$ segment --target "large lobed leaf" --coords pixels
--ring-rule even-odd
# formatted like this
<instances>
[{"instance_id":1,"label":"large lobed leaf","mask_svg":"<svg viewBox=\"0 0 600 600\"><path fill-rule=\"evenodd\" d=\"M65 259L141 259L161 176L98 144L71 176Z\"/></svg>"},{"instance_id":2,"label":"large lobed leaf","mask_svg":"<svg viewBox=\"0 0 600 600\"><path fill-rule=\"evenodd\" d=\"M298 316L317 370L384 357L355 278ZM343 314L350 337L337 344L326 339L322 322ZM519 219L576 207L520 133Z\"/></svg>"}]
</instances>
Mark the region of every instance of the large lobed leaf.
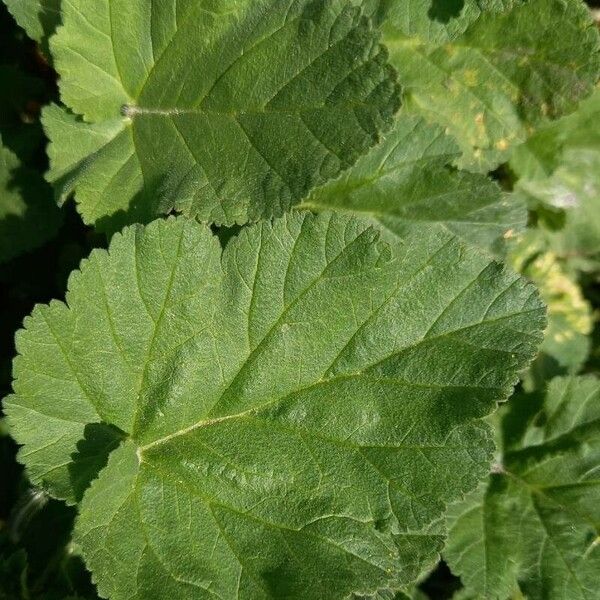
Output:
<instances>
[{"instance_id":1,"label":"large lobed leaf","mask_svg":"<svg viewBox=\"0 0 600 600\"><path fill-rule=\"evenodd\" d=\"M470 243L490 251L500 252L503 240L512 237L525 227L527 216L526 204L520 199L502 192L499 186L484 175L460 171L451 167L450 163L461 155L456 141L439 126L427 124L423 118L402 114L384 140L341 176L314 191L300 206L314 211L333 209L369 216L394 237L402 237L409 228L436 228L454 233Z\"/></svg>"},{"instance_id":2,"label":"large lobed leaf","mask_svg":"<svg viewBox=\"0 0 600 600\"><path fill-rule=\"evenodd\" d=\"M271 0L181 0L74 0L63 4L63 22L51 44L60 80L61 96L68 109L49 108L43 121L52 143L49 150L52 166L49 176L62 198L74 190L84 220L110 232L129 222L146 222L174 208L199 219L224 224L241 223L283 213L315 187L338 175L379 140L379 133L390 125L399 104L399 86L375 31L360 9L343 0L302 0L288 3Z\"/></svg>"},{"instance_id":3,"label":"large lobed leaf","mask_svg":"<svg viewBox=\"0 0 600 600\"><path fill-rule=\"evenodd\" d=\"M458 163L473 170L490 170L507 159L511 151L545 120L573 110L578 100L590 93L600 74L600 45L598 32L584 3L579 0L486 0L467 0L460 15L436 16L430 1L408 0L404 2L387 2L380 0L378 14L383 24L384 40L390 51L390 60L397 69L404 89L407 110L445 127L456 137L464 154Z\"/></svg>"},{"instance_id":4,"label":"large lobed leaf","mask_svg":"<svg viewBox=\"0 0 600 600\"><path fill-rule=\"evenodd\" d=\"M600 381L594 376L571 378L557 378L552 381L546 394L519 395L512 399L502 422L504 444L502 461L488 480L462 502L452 508L449 518L449 542L443 556L474 598L501 599L512 597L519 591L532 600L591 600L598 597L598 573L600 569L600 504L598 500L600 489Z\"/></svg>"},{"instance_id":5,"label":"large lobed leaf","mask_svg":"<svg viewBox=\"0 0 600 600\"><path fill-rule=\"evenodd\" d=\"M278 221L247 227L222 250L207 227L181 217L130 228L114 236L108 252L97 249L71 278L66 301L37 307L17 337L14 394L5 404L15 439L24 446L19 454L33 480L60 497L76 501L114 446L105 468L85 492L75 533L101 594L117 600L128 598L344 598L353 593L365 596L409 583L434 561L444 536L438 522L446 504L473 488L488 469L492 450L488 427L478 420L506 398L518 373L532 357L541 338L545 313L532 286L511 271L464 247L452 234L439 230L410 231L391 249L366 222L337 214L296 213Z\"/></svg>"}]
</instances>

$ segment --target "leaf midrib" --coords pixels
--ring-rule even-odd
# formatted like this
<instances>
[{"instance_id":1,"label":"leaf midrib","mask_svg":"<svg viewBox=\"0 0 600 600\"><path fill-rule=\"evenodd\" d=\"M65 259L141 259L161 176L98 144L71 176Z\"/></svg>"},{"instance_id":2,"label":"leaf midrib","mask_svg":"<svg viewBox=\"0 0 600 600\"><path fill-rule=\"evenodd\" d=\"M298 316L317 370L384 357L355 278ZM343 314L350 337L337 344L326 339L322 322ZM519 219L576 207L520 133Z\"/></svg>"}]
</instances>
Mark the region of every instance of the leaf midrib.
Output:
<instances>
[{"instance_id":1,"label":"leaf midrib","mask_svg":"<svg viewBox=\"0 0 600 600\"><path fill-rule=\"evenodd\" d=\"M134 104L127 104L123 106L122 111L126 117L133 118L145 116L149 117L154 116L173 117L191 115L213 115L226 116L234 119L246 115L280 114L293 116L332 108L352 111L358 108L373 109L373 105L366 102L358 101L328 105L325 101L321 104L304 106L294 106L283 108L273 108L268 105L260 106L252 106L233 111L187 107L163 107L141 106Z\"/></svg>"}]
</instances>

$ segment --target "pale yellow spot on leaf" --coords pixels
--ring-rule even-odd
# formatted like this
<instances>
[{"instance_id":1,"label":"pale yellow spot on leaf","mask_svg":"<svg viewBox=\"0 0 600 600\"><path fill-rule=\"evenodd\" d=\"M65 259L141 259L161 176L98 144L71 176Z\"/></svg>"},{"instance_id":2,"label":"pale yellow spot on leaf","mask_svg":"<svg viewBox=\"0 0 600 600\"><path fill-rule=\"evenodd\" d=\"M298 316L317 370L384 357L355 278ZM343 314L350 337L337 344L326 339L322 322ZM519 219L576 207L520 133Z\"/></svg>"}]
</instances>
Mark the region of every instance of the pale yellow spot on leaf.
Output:
<instances>
[{"instance_id":1,"label":"pale yellow spot on leaf","mask_svg":"<svg viewBox=\"0 0 600 600\"><path fill-rule=\"evenodd\" d=\"M469 87L476 87L478 83L478 72L473 69L468 69L464 71L464 78L465 84Z\"/></svg>"}]
</instances>

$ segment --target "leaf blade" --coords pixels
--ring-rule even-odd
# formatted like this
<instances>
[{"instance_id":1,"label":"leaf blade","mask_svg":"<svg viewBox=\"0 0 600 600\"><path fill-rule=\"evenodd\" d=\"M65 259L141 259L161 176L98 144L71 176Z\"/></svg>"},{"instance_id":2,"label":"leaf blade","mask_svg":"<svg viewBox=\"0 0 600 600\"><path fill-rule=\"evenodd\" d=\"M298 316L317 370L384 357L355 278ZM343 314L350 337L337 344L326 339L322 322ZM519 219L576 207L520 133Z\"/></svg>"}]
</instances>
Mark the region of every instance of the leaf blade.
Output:
<instances>
[{"instance_id":1,"label":"leaf blade","mask_svg":"<svg viewBox=\"0 0 600 600\"><path fill-rule=\"evenodd\" d=\"M444 554L454 571L462 575L471 592L486 598L496 597L497 589L507 592L519 590L530 598L593 598L596 593L595 575L600 557L598 550L598 510L595 501L599 484L595 475L598 465L598 396L600 389L596 376L555 378L551 381L537 413L527 415L527 423L511 418L511 411L535 399L525 394L513 398L514 408L509 404L503 423L505 439L510 440L510 445L504 449L503 463L477 491L451 511L449 518L449 543ZM471 550L483 544L492 548L500 558L481 565L481 556ZM487 530L467 519L464 510L481 518L487 516ZM523 430L514 437L515 424ZM497 546L485 539L488 534Z\"/></svg>"},{"instance_id":2,"label":"leaf blade","mask_svg":"<svg viewBox=\"0 0 600 600\"><path fill-rule=\"evenodd\" d=\"M82 0L64 7L64 24L53 39L53 52L61 79L61 97L70 110L81 116L78 127L68 132L85 147L84 129L101 127L118 119L128 143L118 155L91 155L83 168L68 171L85 219L111 232L130 222L147 221L174 208L205 221L231 225L282 214L306 195L311 188L339 174L378 141L380 133L390 126L399 104L399 91L385 51L378 43L378 35L359 9L336 0L303 1L289 7L266 0L230 5L207 2L181 4L175 15L159 2L98 3ZM63 126L48 129L57 162L65 162L59 136L67 135ZM126 169L129 183L123 190L102 179Z\"/></svg>"},{"instance_id":3,"label":"leaf blade","mask_svg":"<svg viewBox=\"0 0 600 600\"><path fill-rule=\"evenodd\" d=\"M415 579L441 548L442 533L433 526L448 502L470 490L487 468L492 451L489 429L477 420L507 396L519 370L531 359L543 328L543 310L529 283L478 253L469 252L451 235L437 231L414 234L392 250L367 223L342 215L297 213L275 222L246 228L222 251L207 227L181 217L128 229L114 237L108 252L96 250L70 282L67 305L54 304L65 323L58 331L74 370L71 379L78 397L58 379L27 380L24 367L33 361L49 374L70 372L55 362L62 354L24 342L40 338L38 315L22 334L14 396L6 405L15 438L26 443L23 454L36 447L29 423L15 419L27 406L74 415L67 405L51 401L61 394L90 412L89 419L110 422L128 435L83 497L78 535L101 590L117 598L141 597L160 586L179 598L195 597L212 580L216 594L230 598L238 587L249 597L304 597L307 587L318 597L341 598L351 593L405 585ZM48 468L57 457L50 451L35 457ZM190 528L171 536L178 518ZM116 572L111 555L127 557ZM130 577L131 569L140 567L139 583ZM123 539L125 523L135 531ZM208 560L213 546L220 559Z\"/></svg>"}]
</instances>

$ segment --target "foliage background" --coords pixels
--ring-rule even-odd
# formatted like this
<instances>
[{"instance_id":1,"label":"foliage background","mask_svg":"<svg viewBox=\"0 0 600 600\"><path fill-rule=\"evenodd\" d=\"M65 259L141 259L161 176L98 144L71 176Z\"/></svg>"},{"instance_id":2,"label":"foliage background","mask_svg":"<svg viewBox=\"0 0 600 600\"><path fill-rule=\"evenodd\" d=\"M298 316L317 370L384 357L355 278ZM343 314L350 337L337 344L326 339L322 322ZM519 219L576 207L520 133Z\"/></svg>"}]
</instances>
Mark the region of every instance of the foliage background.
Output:
<instances>
[{"instance_id":1,"label":"foliage background","mask_svg":"<svg viewBox=\"0 0 600 600\"><path fill-rule=\"evenodd\" d=\"M26 599L53 600L97 597L88 573L69 540L75 510L59 502L47 500L42 494L31 488L15 458L16 447L0 420L0 600ZM546 290L546 300L559 305L552 335L577 335L571 355L558 358L550 339L523 385L532 389L555 374L597 372L600 367L600 271L585 250L571 249L561 255L547 256L553 243L547 240L565 215L544 203L543 183L533 177L527 186L528 173L518 173L521 163L518 157L496 170L495 177L507 190L516 187L527 198L530 208L530 231L526 240L512 250L513 264L544 287L555 276L556 286ZM0 263L0 398L10 393L12 359L14 355L14 333L35 304L64 297L67 276L93 248L106 246L105 238L84 225L70 201L59 216L50 213L46 218L52 239L39 238L39 247ZM39 120L41 107L51 101L58 101L56 75L40 47L17 26L5 6L0 2L0 132L4 145L20 159L22 193L27 194L30 179L47 171L46 141ZM462 585L443 561L415 590L416 597L442 600L451 597ZM577 187L579 178L596 167L600 170L600 132L590 150L597 153L592 164L585 166L583 174L565 166L564 176ZM441 19L448 19L460 9L460 1L434 1L433 11ZM51 195L51 191L40 178L35 193ZM579 325L573 326L573 311L579 310ZM589 5L600 7L596 0ZM600 109L594 117L600 120Z\"/></svg>"}]
</instances>

